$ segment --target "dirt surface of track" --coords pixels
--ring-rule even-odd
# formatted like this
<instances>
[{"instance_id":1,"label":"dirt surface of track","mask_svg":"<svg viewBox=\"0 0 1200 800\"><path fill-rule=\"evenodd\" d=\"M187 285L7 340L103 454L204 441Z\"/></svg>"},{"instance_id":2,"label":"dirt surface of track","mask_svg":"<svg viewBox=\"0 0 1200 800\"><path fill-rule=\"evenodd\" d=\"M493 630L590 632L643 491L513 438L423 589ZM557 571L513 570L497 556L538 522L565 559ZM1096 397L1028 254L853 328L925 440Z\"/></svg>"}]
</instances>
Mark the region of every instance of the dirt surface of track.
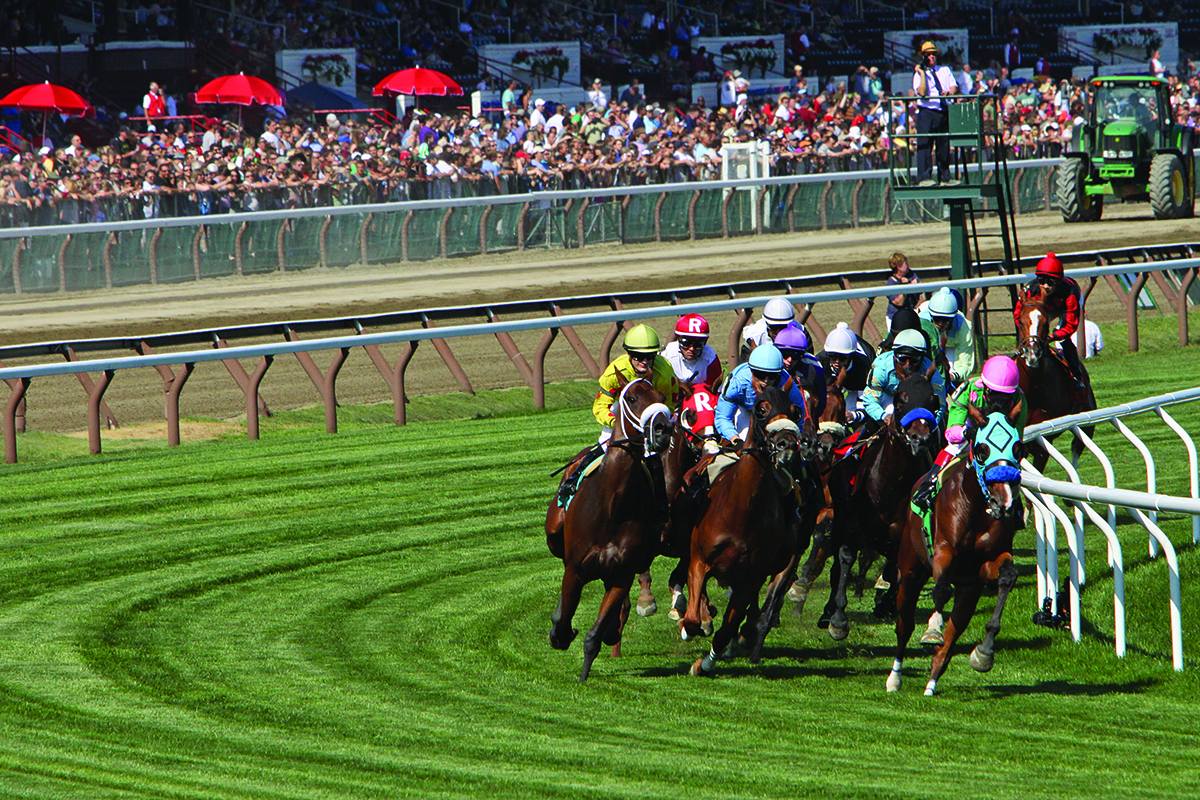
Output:
<instances>
[{"instance_id":1,"label":"dirt surface of track","mask_svg":"<svg viewBox=\"0 0 1200 800\"><path fill-rule=\"evenodd\" d=\"M599 246L578 250L535 251L397 265L326 269L158 286L129 287L105 291L0 297L0 345L140 335L244 324L359 315L444 306L597 294L619 290L672 288L738 281L881 268L893 251L905 251L915 269L949 262L949 230L946 224L923 224L653 245ZM1021 216L1017 220L1021 252L1024 256L1151 244L1200 241L1200 220L1156 222L1145 204L1107 209L1104 223L1065 226L1056 212ZM28 428L72 433L84 429L84 394L73 378L36 381L29 393ZM182 414L228 420L244 414L244 399L224 369L215 364L199 367L183 395ZM121 426L150 425L162 420L162 382L151 369L116 379L105 398ZM499 388L523 384L496 344L470 345L463 339L453 349L477 388ZM263 386L263 395L274 409L319 404L320 395L293 359L278 359ZM360 354L352 357L338 379L338 397L346 403L388 402L391 398L379 373ZM408 371L409 391L419 393L454 391L457 386L431 347L420 348ZM587 377L568 347L556 344L547 362L548 380ZM523 352L532 352L539 338L533 334L515 337ZM998 239L983 239L984 258L999 256ZM723 342L731 320L714 322L714 342ZM1106 304L1097 291L1093 318L1104 320ZM995 220L981 224L981 232L997 232ZM398 347L386 353L394 361Z\"/></svg>"}]
</instances>

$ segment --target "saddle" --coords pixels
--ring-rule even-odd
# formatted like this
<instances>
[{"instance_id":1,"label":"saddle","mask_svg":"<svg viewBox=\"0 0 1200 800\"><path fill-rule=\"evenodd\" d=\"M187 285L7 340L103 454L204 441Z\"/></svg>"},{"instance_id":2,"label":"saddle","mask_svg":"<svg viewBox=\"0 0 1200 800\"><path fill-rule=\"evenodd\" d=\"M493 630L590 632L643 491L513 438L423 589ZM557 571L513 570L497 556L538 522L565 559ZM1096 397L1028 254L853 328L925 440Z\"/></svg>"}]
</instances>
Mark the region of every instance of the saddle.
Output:
<instances>
[{"instance_id":1,"label":"saddle","mask_svg":"<svg viewBox=\"0 0 1200 800\"><path fill-rule=\"evenodd\" d=\"M941 489L943 482L943 477L953 465L966 459L972 458L971 452L973 448L968 447L966 451L956 456L940 469L935 478L932 488L928 493L926 505L923 509L914 502L910 502L910 510L922 519L922 529L926 550L927 557L931 558L933 546L932 517L935 501Z\"/></svg>"}]
</instances>

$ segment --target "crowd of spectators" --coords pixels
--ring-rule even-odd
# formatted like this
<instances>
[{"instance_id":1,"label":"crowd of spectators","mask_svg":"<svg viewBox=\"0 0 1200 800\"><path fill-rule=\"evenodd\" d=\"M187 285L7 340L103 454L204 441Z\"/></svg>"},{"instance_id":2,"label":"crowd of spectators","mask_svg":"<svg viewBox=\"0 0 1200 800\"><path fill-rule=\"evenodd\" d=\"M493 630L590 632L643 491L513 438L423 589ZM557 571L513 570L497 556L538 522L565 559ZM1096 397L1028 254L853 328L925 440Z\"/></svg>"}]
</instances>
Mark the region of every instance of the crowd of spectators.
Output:
<instances>
[{"instance_id":1,"label":"crowd of spectators","mask_svg":"<svg viewBox=\"0 0 1200 800\"><path fill-rule=\"evenodd\" d=\"M606 97L602 86L572 109L525 94L511 103L507 113L486 115L417 113L390 124L327 117L315 122L289 118L271 122L256 136L230 122L216 121L206 130L188 130L183 122L160 123L155 131L122 130L107 146L86 149L77 137L57 145L48 139L0 160L0 203L12 224L47 224L275 209L718 179L729 144L754 142L775 175L886 167L889 151L906 163L904 149L912 140L902 138L912 118L911 98L888 96L866 68L846 87L843 82L813 88L799 75L791 89L760 104L739 93L733 106L668 106ZM994 76L960 68L958 78L974 92L999 94L1000 132L1013 158L1057 157L1084 113L1083 82L1045 80L1013 83L1001 67ZM1173 112L1184 125L1200 123L1200 79L1185 80L1173 79Z\"/></svg>"}]
</instances>

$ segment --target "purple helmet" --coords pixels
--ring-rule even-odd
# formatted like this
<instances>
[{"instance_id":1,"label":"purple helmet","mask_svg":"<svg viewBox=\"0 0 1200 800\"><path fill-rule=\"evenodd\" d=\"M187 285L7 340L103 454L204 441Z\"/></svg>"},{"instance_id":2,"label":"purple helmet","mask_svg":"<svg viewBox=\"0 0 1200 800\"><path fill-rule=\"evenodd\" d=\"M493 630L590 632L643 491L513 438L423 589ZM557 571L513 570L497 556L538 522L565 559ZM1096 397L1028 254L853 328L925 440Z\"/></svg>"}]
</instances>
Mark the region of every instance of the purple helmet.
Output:
<instances>
[{"instance_id":1,"label":"purple helmet","mask_svg":"<svg viewBox=\"0 0 1200 800\"><path fill-rule=\"evenodd\" d=\"M774 341L775 346L781 350L806 351L809 346L808 336L802 327L793 322L777 334Z\"/></svg>"}]
</instances>

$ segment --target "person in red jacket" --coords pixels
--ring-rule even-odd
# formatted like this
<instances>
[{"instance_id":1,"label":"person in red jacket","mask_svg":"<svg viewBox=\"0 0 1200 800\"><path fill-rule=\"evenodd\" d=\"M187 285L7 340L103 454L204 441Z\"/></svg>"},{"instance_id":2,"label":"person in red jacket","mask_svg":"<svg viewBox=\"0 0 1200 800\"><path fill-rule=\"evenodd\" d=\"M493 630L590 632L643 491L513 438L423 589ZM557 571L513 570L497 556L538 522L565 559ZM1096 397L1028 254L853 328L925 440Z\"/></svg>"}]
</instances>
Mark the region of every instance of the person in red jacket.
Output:
<instances>
[{"instance_id":1,"label":"person in red jacket","mask_svg":"<svg viewBox=\"0 0 1200 800\"><path fill-rule=\"evenodd\" d=\"M1014 309L1014 318L1019 325L1023 301L1035 297L1042 297L1045 308L1052 318L1060 318L1059 327L1050 333L1050 342L1060 342L1062 353L1077 384L1082 386L1084 372L1072 338L1079 326L1080 310L1080 288L1074 280L1065 276L1062 262L1052 253L1048 253L1036 266L1034 280L1020 293Z\"/></svg>"}]
</instances>

